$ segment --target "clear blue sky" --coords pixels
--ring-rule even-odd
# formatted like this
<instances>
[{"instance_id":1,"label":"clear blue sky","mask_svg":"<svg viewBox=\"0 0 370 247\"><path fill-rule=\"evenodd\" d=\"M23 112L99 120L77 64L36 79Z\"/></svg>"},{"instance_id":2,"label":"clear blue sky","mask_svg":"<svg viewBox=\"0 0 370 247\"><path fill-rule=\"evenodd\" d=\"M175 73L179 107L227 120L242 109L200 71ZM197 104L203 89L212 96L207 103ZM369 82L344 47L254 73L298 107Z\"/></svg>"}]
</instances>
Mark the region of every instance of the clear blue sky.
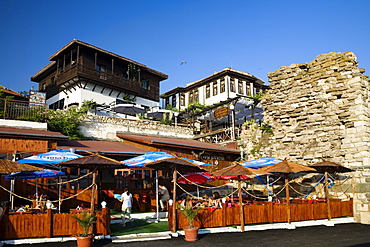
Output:
<instances>
[{"instance_id":1,"label":"clear blue sky","mask_svg":"<svg viewBox=\"0 0 370 247\"><path fill-rule=\"evenodd\" d=\"M134 60L166 74L170 77L161 83L161 93L190 82L204 78L227 67L251 73L267 83L267 73L292 64L312 61L317 55L330 52L354 52L358 59L360 68L368 69L365 74L370 75L370 1L366 0L311 0L307 1L249 0L145 0L138 1L116 0L101 1L61 0L9 0L1 2L0 15L0 84L16 91L27 91L33 86L37 89L38 85L30 81L30 77L48 64L50 56L73 39L77 39ZM188 63L180 65L183 60Z\"/></svg>"}]
</instances>

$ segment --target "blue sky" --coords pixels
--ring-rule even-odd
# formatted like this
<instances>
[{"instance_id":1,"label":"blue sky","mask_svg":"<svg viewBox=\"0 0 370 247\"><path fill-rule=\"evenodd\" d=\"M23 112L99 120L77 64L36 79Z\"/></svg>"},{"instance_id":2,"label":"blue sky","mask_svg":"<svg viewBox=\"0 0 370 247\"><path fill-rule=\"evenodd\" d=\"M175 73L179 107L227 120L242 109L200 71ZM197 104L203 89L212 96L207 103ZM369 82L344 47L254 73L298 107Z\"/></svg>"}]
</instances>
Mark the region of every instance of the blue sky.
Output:
<instances>
[{"instance_id":1,"label":"blue sky","mask_svg":"<svg viewBox=\"0 0 370 247\"><path fill-rule=\"evenodd\" d=\"M30 81L30 77L48 64L50 56L73 39L77 39L134 60L169 75L169 79L161 82L161 93L190 82L204 78L227 67L251 73L268 83L266 74L294 63L310 62L318 55L331 52L354 52L358 59L360 68L368 69L365 74L370 75L370 1L364 0L321 0L300 1L254 0L144 0L140 1L112 0L105 1L53 0L11 0L2 2L0 10L0 84L16 91L27 91L33 86L37 88L38 84ZM179 65L185 60L186 64Z\"/></svg>"}]
</instances>

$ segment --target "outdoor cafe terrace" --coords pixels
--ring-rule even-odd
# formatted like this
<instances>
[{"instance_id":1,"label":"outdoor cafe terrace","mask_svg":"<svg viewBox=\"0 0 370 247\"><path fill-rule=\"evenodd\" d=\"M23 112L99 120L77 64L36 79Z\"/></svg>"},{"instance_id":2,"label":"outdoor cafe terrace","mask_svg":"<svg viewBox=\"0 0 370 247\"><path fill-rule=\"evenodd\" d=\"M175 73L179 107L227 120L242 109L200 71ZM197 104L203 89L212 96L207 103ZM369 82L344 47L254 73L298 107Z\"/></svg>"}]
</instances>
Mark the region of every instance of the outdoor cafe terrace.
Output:
<instances>
[{"instance_id":1,"label":"outdoor cafe terrace","mask_svg":"<svg viewBox=\"0 0 370 247\"><path fill-rule=\"evenodd\" d=\"M254 176L253 181L249 176L244 176L244 183L241 175L231 177L226 174L227 183L231 179L238 182L236 187L234 183L228 183L217 186L212 186L206 183L200 183L192 180L186 176L186 170L194 171L202 167L191 162L185 161L180 157L167 157L161 161L151 162L162 166L165 159L175 167L172 178L175 183L172 189L174 196L184 193L186 195L192 195L188 201L182 201L176 198L174 203L169 203L167 208L169 216L169 229L174 232L187 226L187 221L181 213L182 208L177 205L182 204L201 208L195 219L194 225L198 227L221 227L237 225L251 224L285 222L324 219L339 217L353 216L353 200L349 191L342 191L340 198L335 198L329 190L335 187L336 189L345 187L347 180L345 175L339 177L325 172L325 175L318 175L318 184L304 183L297 175L288 182L287 176L275 175L268 175L275 180L270 183L266 175ZM81 230L71 215L82 212L84 210L71 210L67 213L58 213L55 206L44 202L45 208L41 211L25 208L19 211L6 212L2 215L0 227L1 239L8 239L63 236L79 234ZM101 212L96 211L96 204L100 205L97 200L91 199L92 206L88 210L96 214L98 219L94 230L95 234L106 235L110 233L110 222L109 209L103 207ZM85 189L83 194L92 199L96 192L96 184L93 178L91 186ZM202 175L216 179L225 179L225 177L217 176L208 173ZM237 167L241 171L249 171L250 168L244 168L238 163L230 167ZM190 191L184 190L184 183L197 189ZM120 162L110 159L103 162L109 162L109 167ZM79 164L78 160L89 160L88 156L73 159ZM283 161L268 167L269 169L280 163L288 164L292 163ZM213 193L214 198L203 196L203 194ZM255 194L258 187L263 194ZM157 203L154 198L147 203ZM13 192L2 186L9 194ZM328 179L336 185L329 185ZM228 167L218 171L226 170L230 168ZM229 190L223 190L226 186ZM297 168L296 163L293 168ZM185 179L185 182L179 183Z\"/></svg>"}]
</instances>

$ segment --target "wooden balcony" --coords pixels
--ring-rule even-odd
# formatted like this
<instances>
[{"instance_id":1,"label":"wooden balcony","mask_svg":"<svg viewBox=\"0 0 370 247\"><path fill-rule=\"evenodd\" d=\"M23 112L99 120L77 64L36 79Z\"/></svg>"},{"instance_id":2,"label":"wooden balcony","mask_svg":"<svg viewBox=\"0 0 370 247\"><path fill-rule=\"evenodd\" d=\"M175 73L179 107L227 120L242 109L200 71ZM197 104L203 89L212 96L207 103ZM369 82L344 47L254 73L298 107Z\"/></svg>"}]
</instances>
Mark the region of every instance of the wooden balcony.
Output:
<instances>
[{"instance_id":1,"label":"wooden balcony","mask_svg":"<svg viewBox=\"0 0 370 247\"><path fill-rule=\"evenodd\" d=\"M64 70L60 70L56 80L56 85L60 86L68 82L74 81L77 82L77 78L83 78L93 82L100 85L123 89L131 92L138 95L147 95L150 91L142 88L139 82L129 80L119 76L112 74L108 72L101 72L94 69L88 68L81 65L76 65L71 67Z\"/></svg>"}]
</instances>

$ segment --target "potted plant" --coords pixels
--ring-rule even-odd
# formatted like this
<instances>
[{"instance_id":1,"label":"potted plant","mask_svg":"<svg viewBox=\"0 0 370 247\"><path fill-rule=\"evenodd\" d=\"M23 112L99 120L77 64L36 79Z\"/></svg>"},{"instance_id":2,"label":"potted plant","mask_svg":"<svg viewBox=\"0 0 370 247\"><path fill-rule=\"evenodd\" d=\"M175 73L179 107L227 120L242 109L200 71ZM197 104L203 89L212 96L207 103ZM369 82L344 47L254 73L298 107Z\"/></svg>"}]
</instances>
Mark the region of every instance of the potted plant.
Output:
<instances>
[{"instance_id":1,"label":"potted plant","mask_svg":"<svg viewBox=\"0 0 370 247\"><path fill-rule=\"evenodd\" d=\"M185 206L179 205L180 211L181 214L185 216L187 220L189 225L183 229L185 233L185 240L188 241L196 241L197 239L198 232L199 228L194 226L193 223L194 219L197 215L199 211L202 208L197 208L190 206Z\"/></svg>"},{"instance_id":2,"label":"potted plant","mask_svg":"<svg viewBox=\"0 0 370 247\"><path fill-rule=\"evenodd\" d=\"M94 236L93 234L88 234L88 232L90 228L96 221L96 215L91 214L86 211L83 211L80 218L76 215L72 215L71 217L75 219L82 228L83 230L83 234L79 234L76 236L77 240L77 243L78 247L91 247L93 242Z\"/></svg>"}]
</instances>

